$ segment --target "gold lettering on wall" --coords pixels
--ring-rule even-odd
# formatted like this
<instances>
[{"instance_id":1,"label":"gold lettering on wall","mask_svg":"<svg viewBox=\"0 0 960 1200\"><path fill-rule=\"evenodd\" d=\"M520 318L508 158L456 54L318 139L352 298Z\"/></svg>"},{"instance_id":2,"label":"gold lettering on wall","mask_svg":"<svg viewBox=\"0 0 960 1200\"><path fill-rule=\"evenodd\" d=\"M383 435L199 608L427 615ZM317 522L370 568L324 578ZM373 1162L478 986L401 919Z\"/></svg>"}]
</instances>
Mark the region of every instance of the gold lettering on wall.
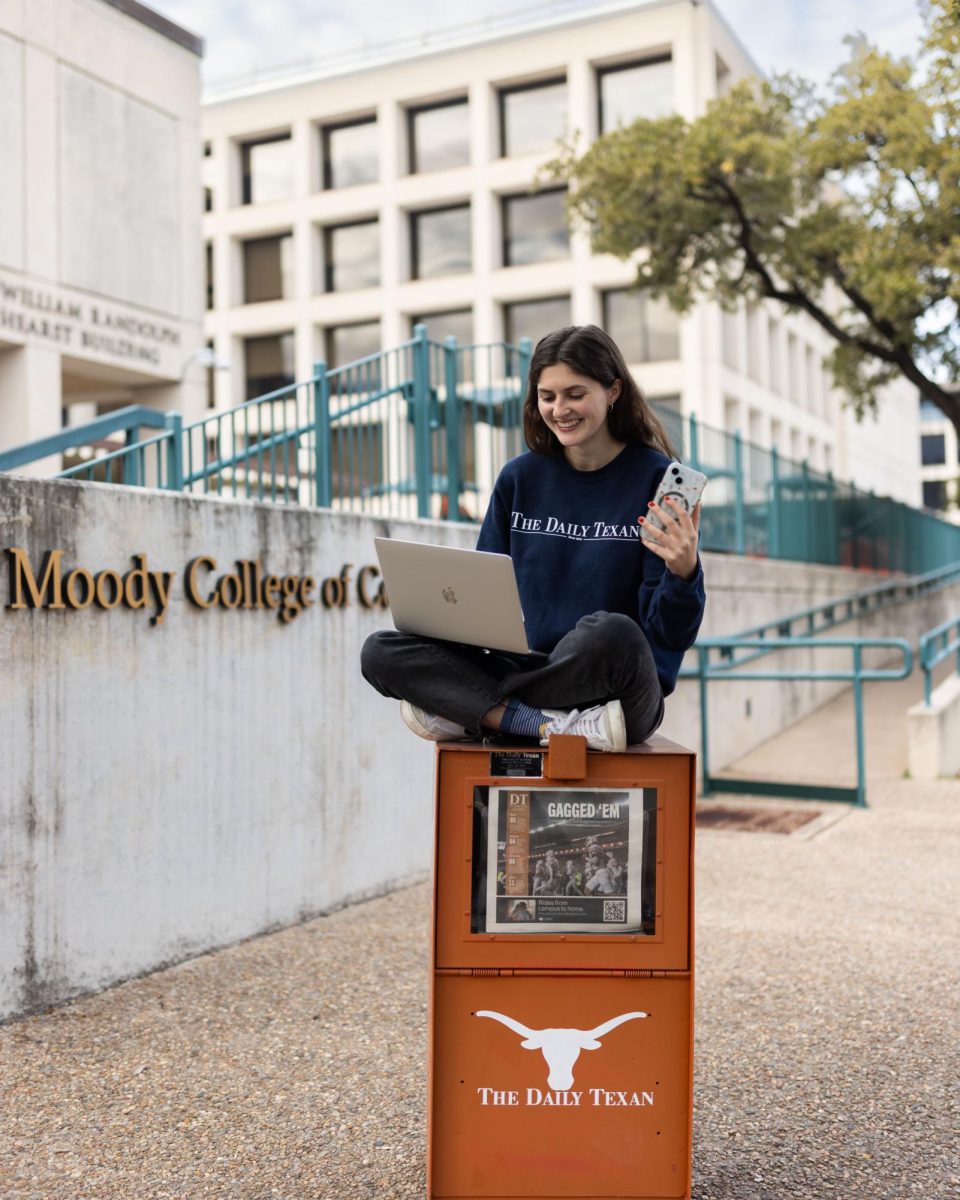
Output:
<instances>
[{"instance_id":1,"label":"gold lettering on wall","mask_svg":"<svg viewBox=\"0 0 960 1200\"><path fill-rule=\"evenodd\" d=\"M359 606L366 610L388 608L388 601L377 565L363 565L353 580L353 563L344 564L338 574L327 576L319 583L313 574L265 574L260 560L237 559L234 570L218 574L218 560L208 554L191 558L182 573L184 598L198 610L273 610L285 626L319 601L325 609L349 609L354 588ZM124 573L110 566L94 571L79 564L64 570L63 549L46 551L36 571L27 551L21 547L8 547L9 591L7 611L29 610L83 611L93 607L106 611L122 608L133 611L150 610L150 624L162 625L174 595L175 572L151 569L145 551L131 556L132 567Z\"/></svg>"}]
</instances>

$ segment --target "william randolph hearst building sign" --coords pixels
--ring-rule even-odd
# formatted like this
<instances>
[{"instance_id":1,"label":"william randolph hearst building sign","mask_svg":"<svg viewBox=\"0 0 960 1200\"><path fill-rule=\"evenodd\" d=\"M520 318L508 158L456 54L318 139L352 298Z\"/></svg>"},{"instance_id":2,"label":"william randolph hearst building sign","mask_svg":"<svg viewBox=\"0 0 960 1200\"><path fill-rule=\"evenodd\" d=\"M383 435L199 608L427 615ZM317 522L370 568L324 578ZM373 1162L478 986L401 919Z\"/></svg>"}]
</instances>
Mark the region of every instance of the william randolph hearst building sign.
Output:
<instances>
[{"instance_id":1,"label":"william randolph hearst building sign","mask_svg":"<svg viewBox=\"0 0 960 1200\"><path fill-rule=\"evenodd\" d=\"M141 312L134 308L88 296L81 292L54 286L26 283L7 273L0 273L0 339L42 342L64 354L86 359L91 358L168 378L179 379L183 365L183 330L179 324Z\"/></svg>"}]
</instances>

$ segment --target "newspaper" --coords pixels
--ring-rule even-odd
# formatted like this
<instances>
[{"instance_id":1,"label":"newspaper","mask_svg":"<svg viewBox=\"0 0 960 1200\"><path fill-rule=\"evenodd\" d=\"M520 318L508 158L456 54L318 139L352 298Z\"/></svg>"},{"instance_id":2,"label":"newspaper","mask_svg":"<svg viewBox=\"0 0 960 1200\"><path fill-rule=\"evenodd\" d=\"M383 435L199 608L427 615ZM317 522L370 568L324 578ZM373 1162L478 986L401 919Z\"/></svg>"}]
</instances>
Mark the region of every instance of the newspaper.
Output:
<instances>
[{"instance_id":1,"label":"newspaper","mask_svg":"<svg viewBox=\"0 0 960 1200\"><path fill-rule=\"evenodd\" d=\"M555 788L491 787L489 795L486 932L522 933L547 932L593 933L632 932L641 927L641 882L643 878L644 789L559 789Z\"/></svg>"}]
</instances>

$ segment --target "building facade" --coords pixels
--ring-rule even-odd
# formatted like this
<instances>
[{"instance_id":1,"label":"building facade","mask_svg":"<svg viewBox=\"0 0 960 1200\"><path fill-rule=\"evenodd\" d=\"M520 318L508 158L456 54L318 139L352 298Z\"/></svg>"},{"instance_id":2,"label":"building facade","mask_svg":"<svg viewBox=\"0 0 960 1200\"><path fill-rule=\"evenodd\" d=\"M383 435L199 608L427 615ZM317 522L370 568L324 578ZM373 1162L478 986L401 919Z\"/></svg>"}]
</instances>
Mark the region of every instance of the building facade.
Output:
<instances>
[{"instance_id":1,"label":"building facade","mask_svg":"<svg viewBox=\"0 0 960 1200\"><path fill-rule=\"evenodd\" d=\"M188 419L203 412L205 397L204 375L195 358L202 349L203 275L200 199L200 40L134 0L9 0L0 6L0 314L0 449L48 436L129 403L178 410ZM29 469L59 470L59 457Z\"/></svg>"},{"instance_id":2,"label":"building facade","mask_svg":"<svg viewBox=\"0 0 960 1200\"><path fill-rule=\"evenodd\" d=\"M669 2L610 4L487 32L427 50L337 64L268 86L254 84L207 98L204 109L208 339L216 354L239 368L219 377L209 402L222 409L309 374L317 359L333 366L406 340L416 322L426 321L431 338L481 343L540 336L563 323L600 323L617 339L647 397L819 469L916 503L920 496L914 458L905 445L916 444L916 405L900 403L893 387L877 429L852 422L822 365L833 343L809 317L764 304L729 315L704 302L681 320L664 304L628 291L635 275L629 264L591 252L587 237L566 227L563 189L530 186L561 138L578 131L589 139L635 118L675 111L692 120L735 79L760 72L710 3Z\"/></svg>"},{"instance_id":3,"label":"building facade","mask_svg":"<svg viewBox=\"0 0 960 1200\"><path fill-rule=\"evenodd\" d=\"M920 455L923 505L943 513L949 519L960 525L960 440L954 427L931 401L920 399Z\"/></svg>"}]
</instances>

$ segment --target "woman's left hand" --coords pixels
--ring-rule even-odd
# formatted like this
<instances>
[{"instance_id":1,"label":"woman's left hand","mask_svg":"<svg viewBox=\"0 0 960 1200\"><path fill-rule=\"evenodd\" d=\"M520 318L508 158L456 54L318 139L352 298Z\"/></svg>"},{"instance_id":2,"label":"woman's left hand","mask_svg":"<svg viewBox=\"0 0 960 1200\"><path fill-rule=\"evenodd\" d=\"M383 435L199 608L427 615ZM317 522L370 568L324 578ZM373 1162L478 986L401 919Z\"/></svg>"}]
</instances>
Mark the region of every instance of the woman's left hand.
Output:
<instances>
[{"instance_id":1,"label":"woman's left hand","mask_svg":"<svg viewBox=\"0 0 960 1200\"><path fill-rule=\"evenodd\" d=\"M700 513L700 504L696 505L691 515L669 497L664 497L664 508L651 501L648 506L649 515L655 514L664 524L666 530L660 530L643 517L637 518L645 528L647 536L644 540L646 547L662 559L672 573L687 581L693 580L697 572L698 532Z\"/></svg>"}]
</instances>

